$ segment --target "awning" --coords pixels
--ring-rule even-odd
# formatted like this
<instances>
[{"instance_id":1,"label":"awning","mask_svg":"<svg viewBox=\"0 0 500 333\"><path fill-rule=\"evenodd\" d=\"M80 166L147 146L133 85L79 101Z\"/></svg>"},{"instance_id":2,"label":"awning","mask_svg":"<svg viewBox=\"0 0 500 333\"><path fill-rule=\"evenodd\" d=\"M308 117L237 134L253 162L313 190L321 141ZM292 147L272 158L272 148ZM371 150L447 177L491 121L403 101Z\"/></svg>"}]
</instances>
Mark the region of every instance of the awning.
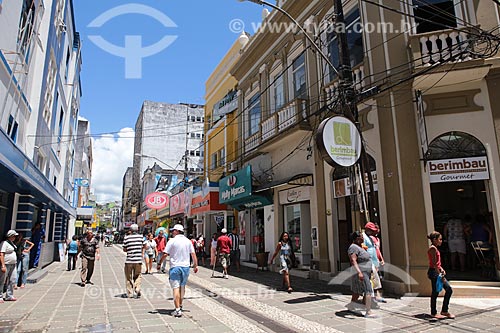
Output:
<instances>
[{"instance_id":1,"label":"awning","mask_svg":"<svg viewBox=\"0 0 500 333\"><path fill-rule=\"evenodd\" d=\"M273 181L261 186L256 186L253 192L256 193L260 192L281 186L288 185L309 186L313 186L314 184L313 178L313 174L298 174L291 177L279 180Z\"/></svg>"},{"instance_id":2,"label":"awning","mask_svg":"<svg viewBox=\"0 0 500 333\"><path fill-rule=\"evenodd\" d=\"M271 195L267 192L262 193L258 194L252 195L239 200L235 200L229 203L234 209L241 210L249 209L253 208L257 208L273 204L273 200Z\"/></svg>"}]
</instances>

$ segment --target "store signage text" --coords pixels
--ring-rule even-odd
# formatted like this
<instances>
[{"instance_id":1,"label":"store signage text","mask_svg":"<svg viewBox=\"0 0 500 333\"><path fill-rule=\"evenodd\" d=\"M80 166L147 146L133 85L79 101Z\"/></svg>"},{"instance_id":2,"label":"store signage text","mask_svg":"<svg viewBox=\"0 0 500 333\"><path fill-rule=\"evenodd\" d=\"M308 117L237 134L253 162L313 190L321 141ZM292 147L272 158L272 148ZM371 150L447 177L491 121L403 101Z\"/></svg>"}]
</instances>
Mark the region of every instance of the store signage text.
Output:
<instances>
[{"instance_id":1,"label":"store signage text","mask_svg":"<svg viewBox=\"0 0 500 333\"><path fill-rule=\"evenodd\" d=\"M145 199L145 202L146 206L152 209L160 209L164 208L167 204L167 199L169 198L165 194L157 192L153 192L153 193L148 194Z\"/></svg>"},{"instance_id":2,"label":"store signage text","mask_svg":"<svg viewBox=\"0 0 500 333\"><path fill-rule=\"evenodd\" d=\"M306 201L310 200L310 187L303 186L281 191L279 192L279 196L280 204L287 204L297 202Z\"/></svg>"},{"instance_id":3,"label":"store signage text","mask_svg":"<svg viewBox=\"0 0 500 333\"><path fill-rule=\"evenodd\" d=\"M489 179L488 165L486 156L476 157L439 160L432 160L428 162L429 176L431 183L448 182L460 181L479 180Z\"/></svg>"},{"instance_id":4,"label":"store signage text","mask_svg":"<svg viewBox=\"0 0 500 333\"><path fill-rule=\"evenodd\" d=\"M243 186L238 187L223 191L221 195L223 200L229 200L241 194L244 194L246 191L244 184Z\"/></svg>"},{"instance_id":5,"label":"store signage text","mask_svg":"<svg viewBox=\"0 0 500 333\"><path fill-rule=\"evenodd\" d=\"M358 130L355 124L347 118L340 116L336 116L323 121L321 124L318 131L317 138L318 147L323 157L330 165L337 166L342 166L346 167L354 165L358 160L360 156L362 148L361 138Z\"/></svg>"}]
</instances>

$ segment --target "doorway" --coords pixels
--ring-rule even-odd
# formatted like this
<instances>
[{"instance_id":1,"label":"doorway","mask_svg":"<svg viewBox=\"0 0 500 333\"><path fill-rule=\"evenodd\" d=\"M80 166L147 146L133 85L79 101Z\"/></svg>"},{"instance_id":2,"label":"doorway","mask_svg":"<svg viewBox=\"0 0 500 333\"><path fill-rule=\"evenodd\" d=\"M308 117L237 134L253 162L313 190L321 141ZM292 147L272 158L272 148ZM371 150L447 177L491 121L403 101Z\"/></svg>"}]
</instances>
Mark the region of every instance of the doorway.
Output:
<instances>
[{"instance_id":1,"label":"doorway","mask_svg":"<svg viewBox=\"0 0 500 333\"><path fill-rule=\"evenodd\" d=\"M428 163L427 167L429 174L434 224L434 229L443 235L443 243L440 248L442 264L450 279L476 281L497 280L495 269L498 259L494 224L491 203L489 195L489 172L485 148L478 139L466 133L460 132L448 132L438 137L431 142L427 156Z\"/></svg>"}]
</instances>

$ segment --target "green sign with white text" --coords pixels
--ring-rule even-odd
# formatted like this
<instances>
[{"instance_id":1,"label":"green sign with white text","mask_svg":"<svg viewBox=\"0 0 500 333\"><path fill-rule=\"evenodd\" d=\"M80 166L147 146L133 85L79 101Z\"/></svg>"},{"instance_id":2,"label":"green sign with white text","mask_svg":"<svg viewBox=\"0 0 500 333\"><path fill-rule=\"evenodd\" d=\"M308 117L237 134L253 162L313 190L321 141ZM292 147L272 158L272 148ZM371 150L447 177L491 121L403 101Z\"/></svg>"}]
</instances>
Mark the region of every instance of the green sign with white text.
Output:
<instances>
[{"instance_id":1,"label":"green sign with white text","mask_svg":"<svg viewBox=\"0 0 500 333\"><path fill-rule=\"evenodd\" d=\"M233 201L240 200L245 198L251 196L252 192L251 166L249 165L239 171L221 179L219 182L219 203L224 204L229 204Z\"/></svg>"}]
</instances>

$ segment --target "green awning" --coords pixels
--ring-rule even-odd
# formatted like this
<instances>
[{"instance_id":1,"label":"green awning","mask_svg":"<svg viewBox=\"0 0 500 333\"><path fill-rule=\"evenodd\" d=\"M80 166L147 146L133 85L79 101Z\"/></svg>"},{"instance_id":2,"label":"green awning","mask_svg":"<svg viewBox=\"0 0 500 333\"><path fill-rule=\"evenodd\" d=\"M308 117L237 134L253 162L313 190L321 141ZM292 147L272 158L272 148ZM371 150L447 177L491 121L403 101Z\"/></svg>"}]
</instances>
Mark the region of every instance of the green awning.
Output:
<instances>
[{"instance_id":1,"label":"green awning","mask_svg":"<svg viewBox=\"0 0 500 333\"><path fill-rule=\"evenodd\" d=\"M244 210L253 208L257 208L273 204L272 196L268 193L259 193L259 195L253 195L243 198L239 200L235 200L227 203L237 210Z\"/></svg>"}]
</instances>

